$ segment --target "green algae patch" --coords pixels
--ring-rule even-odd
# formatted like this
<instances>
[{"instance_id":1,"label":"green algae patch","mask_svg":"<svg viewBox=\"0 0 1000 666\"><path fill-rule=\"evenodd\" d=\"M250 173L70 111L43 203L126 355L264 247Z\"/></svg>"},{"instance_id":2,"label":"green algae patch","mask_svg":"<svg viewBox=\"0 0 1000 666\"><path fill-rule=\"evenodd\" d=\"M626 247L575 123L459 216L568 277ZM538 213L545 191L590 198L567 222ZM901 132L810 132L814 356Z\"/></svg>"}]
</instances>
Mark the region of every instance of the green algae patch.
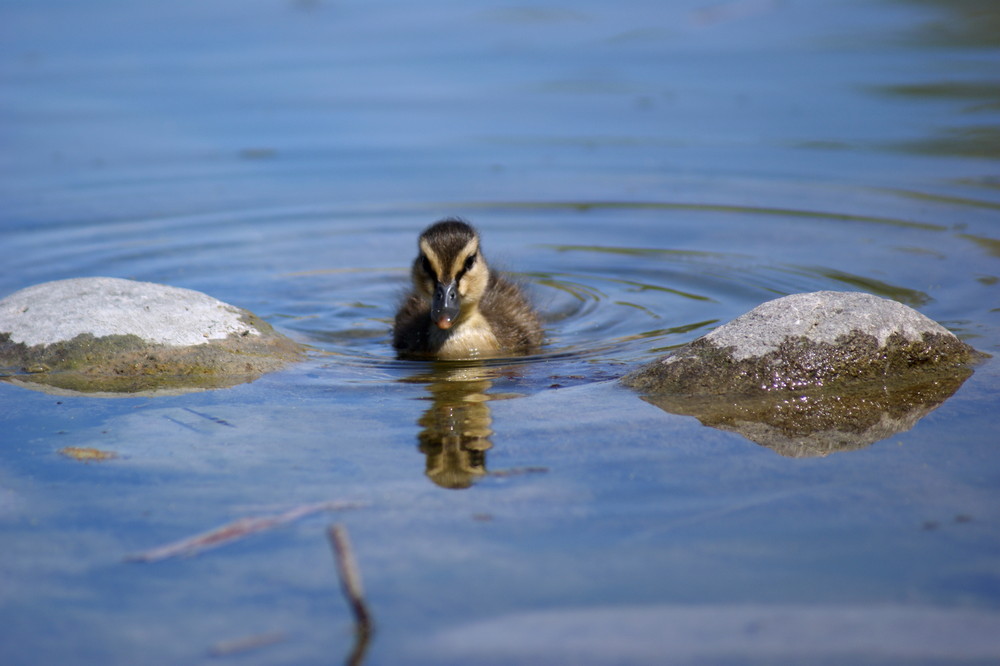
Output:
<instances>
[{"instance_id":1,"label":"green algae patch","mask_svg":"<svg viewBox=\"0 0 1000 666\"><path fill-rule=\"evenodd\" d=\"M117 335L98 338L89 334L81 334L68 341L29 347L21 343L12 343L7 334L0 334L0 366L13 372L6 379L22 385L33 385L37 388L50 387L84 393L130 393L221 388L255 380L263 374L277 370L303 357L304 351L300 345L274 332L261 335L238 335L189 347L175 347L147 342L134 335Z\"/></svg>"}]
</instances>

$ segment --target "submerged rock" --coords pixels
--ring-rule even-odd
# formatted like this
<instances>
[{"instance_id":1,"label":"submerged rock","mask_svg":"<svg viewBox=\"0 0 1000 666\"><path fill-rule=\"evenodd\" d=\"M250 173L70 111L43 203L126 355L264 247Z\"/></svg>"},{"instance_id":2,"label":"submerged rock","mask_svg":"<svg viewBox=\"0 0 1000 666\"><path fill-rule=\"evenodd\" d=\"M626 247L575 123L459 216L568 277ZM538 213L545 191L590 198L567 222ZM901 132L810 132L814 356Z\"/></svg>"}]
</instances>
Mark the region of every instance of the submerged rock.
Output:
<instances>
[{"instance_id":1,"label":"submerged rock","mask_svg":"<svg viewBox=\"0 0 1000 666\"><path fill-rule=\"evenodd\" d=\"M669 412L696 416L706 425L737 431L786 455L821 455L834 451L861 447L912 427L916 421L956 391L982 356L942 326L903 304L862 293L826 291L788 296L767 302L690 344L622 378L624 384L645 394L646 400Z\"/></svg>"},{"instance_id":2,"label":"submerged rock","mask_svg":"<svg viewBox=\"0 0 1000 666\"><path fill-rule=\"evenodd\" d=\"M127 393L224 387L250 381L302 357L303 349L251 313L193 290L114 278L79 278L34 285L0 300L0 373L7 368L7 380L85 392Z\"/></svg>"}]
</instances>

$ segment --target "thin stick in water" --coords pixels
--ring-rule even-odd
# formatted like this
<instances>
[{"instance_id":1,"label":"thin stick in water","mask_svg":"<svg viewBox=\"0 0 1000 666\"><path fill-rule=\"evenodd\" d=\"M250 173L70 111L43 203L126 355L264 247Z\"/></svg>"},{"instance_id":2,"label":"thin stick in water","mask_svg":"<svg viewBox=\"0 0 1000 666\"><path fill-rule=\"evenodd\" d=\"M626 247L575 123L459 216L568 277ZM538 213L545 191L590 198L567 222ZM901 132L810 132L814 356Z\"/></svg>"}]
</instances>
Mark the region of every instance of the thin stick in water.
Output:
<instances>
[{"instance_id":1,"label":"thin stick in water","mask_svg":"<svg viewBox=\"0 0 1000 666\"><path fill-rule=\"evenodd\" d=\"M154 562L173 557L191 556L210 548L214 548L255 533L274 528L319 512L356 508L359 504L350 502L331 501L321 503L301 505L283 513L275 515L243 518L206 532L202 533L143 552L127 556L126 561L147 562Z\"/></svg>"},{"instance_id":2,"label":"thin stick in water","mask_svg":"<svg viewBox=\"0 0 1000 666\"><path fill-rule=\"evenodd\" d=\"M333 524L328 529L328 537L334 552L342 589L351 607L359 634L368 635L373 627L372 619L365 600L362 582L360 574L346 528L340 524Z\"/></svg>"}]
</instances>

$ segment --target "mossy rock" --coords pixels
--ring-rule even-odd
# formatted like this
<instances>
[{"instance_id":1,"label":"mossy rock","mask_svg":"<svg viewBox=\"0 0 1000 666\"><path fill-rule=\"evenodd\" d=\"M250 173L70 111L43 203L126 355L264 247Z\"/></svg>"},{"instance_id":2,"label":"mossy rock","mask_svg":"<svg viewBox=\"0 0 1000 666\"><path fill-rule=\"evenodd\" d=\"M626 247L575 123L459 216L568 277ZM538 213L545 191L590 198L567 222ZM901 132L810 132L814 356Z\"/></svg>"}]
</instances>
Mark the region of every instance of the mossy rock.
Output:
<instances>
[{"instance_id":1,"label":"mossy rock","mask_svg":"<svg viewBox=\"0 0 1000 666\"><path fill-rule=\"evenodd\" d=\"M111 278L81 278L40 284L20 291L0 301L0 370L8 381L40 388L49 387L85 393L130 394L226 387L253 380L303 357L304 347L282 335L253 314L196 291L150 283Z\"/></svg>"},{"instance_id":2,"label":"mossy rock","mask_svg":"<svg viewBox=\"0 0 1000 666\"><path fill-rule=\"evenodd\" d=\"M646 400L669 412L694 416L707 425L739 432L786 455L818 455L865 446L907 428L955 392L983 356L938 323L902 304L860 292L817 292L793 295L769 301L686 346L625 376L622 383L644 394Z\"/></svg>"}]
</instances>

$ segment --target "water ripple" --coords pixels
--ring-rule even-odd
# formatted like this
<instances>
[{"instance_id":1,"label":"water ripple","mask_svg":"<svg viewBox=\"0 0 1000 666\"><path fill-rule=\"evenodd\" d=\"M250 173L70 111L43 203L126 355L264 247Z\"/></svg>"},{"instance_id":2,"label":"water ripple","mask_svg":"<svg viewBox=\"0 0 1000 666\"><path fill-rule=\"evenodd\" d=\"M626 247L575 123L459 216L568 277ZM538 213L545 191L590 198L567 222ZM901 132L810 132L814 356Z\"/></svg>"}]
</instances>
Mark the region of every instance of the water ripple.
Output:
<instances>
[{"instance_id":1,"label":"water ripple","mask_svg":"<svg viewBox=\"0 0 1000 666\"><path fill-rule=\"evenodd\" d=\"M396 359L389 341L394 309L407 288L408 269L419 230L442 213L461 212L480 225L488 257L526 285L544 318L548 342L538 354L516 360L518 364L559 361L631 364L688 341L766 300L790 293L828 289L859 289L927 309L942 308L941 320L970 321L967 307L935 296L944 289L952 296L991 287L997 272L985 262L995 257L998 240L959 226L886 215L865 215L774 207L666 202L483 202L466 204L233 211L137 220L42 225L15 229L5 240L10 291L37 282L74 276L107 275L159 282L197 289L255 312L312 347L324 362L392 372L411 372L412 366ZM982 206L927 194L934 205L975 210ZM910 192L899 195L905 202L921 198ZM968 248L976 247L983 262L969 256Z\"/></svg>"}]
</instances>

